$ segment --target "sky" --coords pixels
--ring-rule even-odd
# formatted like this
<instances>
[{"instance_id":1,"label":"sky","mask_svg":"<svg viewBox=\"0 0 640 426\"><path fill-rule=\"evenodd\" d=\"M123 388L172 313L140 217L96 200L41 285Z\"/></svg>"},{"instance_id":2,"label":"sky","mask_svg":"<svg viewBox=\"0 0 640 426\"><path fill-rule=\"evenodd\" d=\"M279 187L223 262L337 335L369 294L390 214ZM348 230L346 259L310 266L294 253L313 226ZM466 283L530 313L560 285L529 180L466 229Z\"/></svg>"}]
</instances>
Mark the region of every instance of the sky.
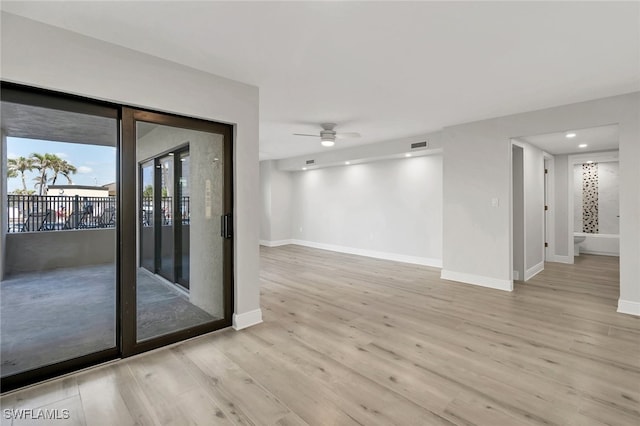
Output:
<instances>
[{"instance_id":1,"label":"sky","mask_svg":"<svg viewBox=\"0 0 640 426\"><path fill-rule=\"evenodd\" d=\"M21 138L7 137L7 158L16 158L20 156L29 157L33 152L42 154L49 153L54 154L65 160L76 167L78 171L70 176L74 184L80 185L101 186L116 181L116 148L107 146L84 144L56 142ZM19 177L7 179L8 193L18 189L22 189L20 174ZM28 190L34 190L34 179L37 175L37 171L25 172L25 178ZM64 185L69 184L64 176L59 175L55 185ZM48 177L52 177L50 171Z\"/></svg>"}]
</instances>

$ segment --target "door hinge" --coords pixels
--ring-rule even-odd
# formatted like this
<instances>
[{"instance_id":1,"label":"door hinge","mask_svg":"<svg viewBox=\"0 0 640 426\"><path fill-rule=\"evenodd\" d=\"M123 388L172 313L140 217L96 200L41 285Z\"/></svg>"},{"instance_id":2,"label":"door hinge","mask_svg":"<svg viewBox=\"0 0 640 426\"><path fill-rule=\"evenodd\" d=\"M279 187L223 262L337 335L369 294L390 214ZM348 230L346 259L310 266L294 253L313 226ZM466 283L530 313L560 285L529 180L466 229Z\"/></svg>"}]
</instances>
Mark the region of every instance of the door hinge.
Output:
<instances>
[{"instance_id":1,"label":"door hinge","mask_svg":"<svg viewBox=\"0 0 640 426\"><path fill-rule=\"evenodd\" d=\"M548 169L545 168L544 171L545 175L546 174L548 173Z\"/></svg>"},{"instance_id":2,"label":"door hinge","mask_svg":"<svg viewBox=\"0 0 640 426\"><path fill-rule=\"evenodd\" d=\"M548 247L548 243L546 241L544 244L545 249L546 248Z\"/></svg>"},{"instance_id":3,"label":"door hinge","mask_svg":"<svg viewBox=\"0 0 640 426\"><path fill-rule=\"evenodd\" d=\"M544 207L545 212L546 211L548 210L548 206L546 204Z\"/></svg>"},{"instance_id":4,"label":"door hinge","mask_svg":"<svg viewBox=\"0 0 640 426\"><path fill-rule=\"evenodd\" d=\"M226 239L231 239L233 236L233 218L231 214L226 214L222 216L221 217L221 236Z\"/></svg>"}]
</instances>

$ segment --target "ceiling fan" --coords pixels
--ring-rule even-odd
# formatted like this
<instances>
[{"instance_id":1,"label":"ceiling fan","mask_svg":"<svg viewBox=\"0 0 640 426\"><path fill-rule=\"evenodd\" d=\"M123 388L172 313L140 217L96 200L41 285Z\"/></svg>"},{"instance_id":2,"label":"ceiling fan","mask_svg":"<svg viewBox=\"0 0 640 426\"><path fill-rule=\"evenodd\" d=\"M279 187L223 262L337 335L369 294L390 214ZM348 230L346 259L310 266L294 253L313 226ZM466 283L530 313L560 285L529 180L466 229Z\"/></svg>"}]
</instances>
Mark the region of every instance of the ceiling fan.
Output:
<instances>
[{"instance_id":1,"label":"ceiling fan","mask_svg":"<svg viewBox=\"0 0 640 426\"><path fill-rule=\"evenodd\" d=\"M321 125L322 129L319 134L306 134L294 133L294 135L301 136L320 137L321 143L323 146L328 147L334 146L336 138L340 139L345 138L359 138L360 134L355 132L345 133L337 133L334 129L337 125L334 123L322 123Z\"/></svg>"}]
</instances>

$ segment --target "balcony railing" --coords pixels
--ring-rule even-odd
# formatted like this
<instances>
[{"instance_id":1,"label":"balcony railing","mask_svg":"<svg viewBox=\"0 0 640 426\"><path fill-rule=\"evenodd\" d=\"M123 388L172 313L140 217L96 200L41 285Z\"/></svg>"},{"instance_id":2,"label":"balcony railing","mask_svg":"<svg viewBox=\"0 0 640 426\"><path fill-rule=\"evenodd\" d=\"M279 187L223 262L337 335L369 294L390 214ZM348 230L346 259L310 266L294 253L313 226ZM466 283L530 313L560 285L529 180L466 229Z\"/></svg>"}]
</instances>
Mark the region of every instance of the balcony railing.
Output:
<instances>
[{"instance_id":1,"label":"balcony railing","mask_svg":"<svg viewBox=\"0 0 640 426\"><path fill-rule=\"evenodd\" d=\"M116 203L116 197L55 196L17 195L8 195L8 233L19 232L52 231L61 230L93 228L106 228L115 227Z\"/></svg>"},{"instance_id":2,"label":"balcony railing","mask_svg":"<svg viewBox=\"0 0 640 426\"><path fill-rule=\"evenodd\" d=\"M189 224L190 218L190 196L185 196L180 198L179 211L176 216L174 213L174 204L173 197L162 197L160 204L160 224L163 226L171 225L175 219L181 218L183 226ZM152 226L154 221L153 212L153 197L143 197L142 202L142 208L143 212L142 225L145 227Z\"/></svg>"},{"instance_id":3,"label":"balcony railing","mask_svg":"<svg viewBox=\"0 0 640 426\"><path fill-rule=\"evenodd\" d=\"M20 195L8 195L8 219L7 228L9 233L98 228L115 228L116 212L116 197L54 196ZM173 197L163 197L160 202L160 214L159 219L162 226L171 226L175 218ZM152 198L143 197L142 202L142 226L152 226L154 219ZM181 218L182 224L189 224L190 218L190 200L188 196L180 199L178 218Z\"/></svg>"}]
</instances>

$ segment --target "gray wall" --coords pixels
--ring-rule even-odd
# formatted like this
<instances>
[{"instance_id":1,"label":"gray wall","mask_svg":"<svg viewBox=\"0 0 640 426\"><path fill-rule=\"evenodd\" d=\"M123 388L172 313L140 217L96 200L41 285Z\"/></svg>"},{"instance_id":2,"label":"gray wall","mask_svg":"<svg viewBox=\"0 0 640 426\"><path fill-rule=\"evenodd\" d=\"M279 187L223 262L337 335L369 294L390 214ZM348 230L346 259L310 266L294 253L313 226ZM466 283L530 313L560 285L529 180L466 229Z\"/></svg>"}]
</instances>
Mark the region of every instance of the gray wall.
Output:
<instances>
[{"instance_id":1,"label":"gray wall","mask_svg":"<svg viewBox=\"0 0 640 426\"><path fill-rule=\"evenodd\" d=\"M7 276L14 273L43 271L52 269L114 263L116 247L116 233L114 229L85 229L61 231L14 233L7 234L6 245L6 272Z\"/></svg>"},{"instance_id":2,"label":"gray wall","mask_svg":"<svg viewBox=\"0 0 640 426\"><path fill-rule=\"evenodd\" d=\"M260 321L259 266L259 207L258 140L258 88L220 77L175 63L34 21L3 12L1 30L2 79L9 81L136 106L234 124L234 196L235 232L234 245L235 327L240 328Z\"/></svg>"}]
</instances>

